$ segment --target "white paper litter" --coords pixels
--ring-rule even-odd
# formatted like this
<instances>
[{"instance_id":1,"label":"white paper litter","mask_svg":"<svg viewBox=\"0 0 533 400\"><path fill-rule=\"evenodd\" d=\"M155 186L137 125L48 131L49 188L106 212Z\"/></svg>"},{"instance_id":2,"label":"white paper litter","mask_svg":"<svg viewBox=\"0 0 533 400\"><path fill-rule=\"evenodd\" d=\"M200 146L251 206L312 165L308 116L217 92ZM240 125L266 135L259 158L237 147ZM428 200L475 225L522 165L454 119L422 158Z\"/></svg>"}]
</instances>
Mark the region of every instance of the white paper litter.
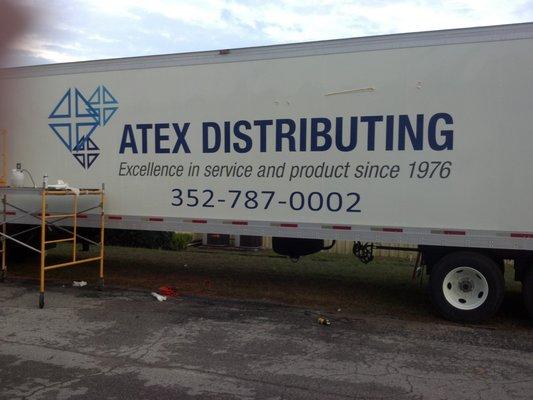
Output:
<instances>
[{"instance_id":1,"label":"white paper litter","mask_svg":"<svg viewBox=\"0 0 533 400\"><path fill-rule=\"evenodd\" d=\"M77 195L79 195L80 191L79 188L70 187L67 183L62 180L58 180L56 184L46 186L50 189L55 190L69 190L73 192Z\"/></svg>"},{"instance_id":2,"label":"white paper litter","mask_svg":"<svg viewBox=\"0 0 533 400\"><path fill-rule=\"evenodd\" d=\"M69 185L64 182L65 181L59 180L58 179L57 184L50 184L46 186L50 189L57 190L59 190L66 189L68 186Z\"/></svg>"},{"instance_id":3,"label":"white paper litter","mask_svg":"<svg viewBox=\"0 0 533 400\"><path fill-rule=\"evenodd\" d=\"M82 287L87 285L87 282L85 281L73 281L73 287Z\"/></svg>"},{"instance_id":4,"label":"white paper litter","mask_svg":"<svg viewBox=\"0 0 533 400\"><path fill-rule=\"evenodd\" d=\"M167 297L159 294L155 292L153 292L150 294L154 297L160 302L167 300Z\"/></svg>"}]
</instances>

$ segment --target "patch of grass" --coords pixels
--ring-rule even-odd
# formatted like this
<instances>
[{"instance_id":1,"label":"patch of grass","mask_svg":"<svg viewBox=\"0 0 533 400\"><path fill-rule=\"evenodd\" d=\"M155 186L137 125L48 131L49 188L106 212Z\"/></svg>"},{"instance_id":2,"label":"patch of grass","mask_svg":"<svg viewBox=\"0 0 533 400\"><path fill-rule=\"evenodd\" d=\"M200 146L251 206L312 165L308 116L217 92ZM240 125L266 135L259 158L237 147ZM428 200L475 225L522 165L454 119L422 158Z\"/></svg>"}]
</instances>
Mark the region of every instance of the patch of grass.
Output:
<instances>
[{"instance_id":1,"label":"patch of grass","mask_svg":"<svg viewBox=\"0 0 533 400\"><path fill-rule=\"evenodd\" d=\"M106 248L106 284L131 288L144 288L151 291L165 285L176 286L179 293L229 298L263 300L320 309L334 313L340 308L343 313L364 313L387 316L406 316L419 319L433 319L436 315L430 303L427 291L427 276L423 276L423 285L411 280L413 265L407 261L380 257L370 264L363 264L350 255L320 253L302 258L297 264L270 251L255 252L218 250L191 248L181 252L110 246ZM96 281L97 266L85 265L67 269L55 270L47 273L47 280L69 284L74 280ZM515 310L519 305L520 284L512 280L513 271L510 267L506 273L510 303L502 315L520 319L524 318L524 312ZM38 260L33 259L13 265L10 269L10 275L38 278ZM70 255L70 248L65 245L48 251L48 263L65 262ZM80 252L80 257L90 257L96 254Z\"/></svg>"}]
</instances>

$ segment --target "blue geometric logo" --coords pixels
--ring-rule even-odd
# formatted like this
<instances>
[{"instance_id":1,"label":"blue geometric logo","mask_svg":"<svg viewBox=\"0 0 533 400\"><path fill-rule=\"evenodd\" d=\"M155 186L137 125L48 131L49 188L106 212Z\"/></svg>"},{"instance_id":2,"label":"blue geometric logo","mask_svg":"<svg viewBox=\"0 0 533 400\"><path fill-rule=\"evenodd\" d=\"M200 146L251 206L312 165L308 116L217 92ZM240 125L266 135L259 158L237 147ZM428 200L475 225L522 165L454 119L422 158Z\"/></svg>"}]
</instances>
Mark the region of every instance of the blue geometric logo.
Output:
<instances>
[{"instance_id":1,"label":"blue geometric logo","mask_svg":"<svg viewBox=\"0 0 533 400\"><path fill-rule=\"evenodd\" d=\"M89 169L98 157L100 153L100 149L96 144L93 137L98 128L107 125L118 110L118 101L104 85L100 85L90 93L89 97L76 88L69 88L53 109L49 116L49 126L59 141L73 156L83 168Z\"/></svg>"}]
</instances>

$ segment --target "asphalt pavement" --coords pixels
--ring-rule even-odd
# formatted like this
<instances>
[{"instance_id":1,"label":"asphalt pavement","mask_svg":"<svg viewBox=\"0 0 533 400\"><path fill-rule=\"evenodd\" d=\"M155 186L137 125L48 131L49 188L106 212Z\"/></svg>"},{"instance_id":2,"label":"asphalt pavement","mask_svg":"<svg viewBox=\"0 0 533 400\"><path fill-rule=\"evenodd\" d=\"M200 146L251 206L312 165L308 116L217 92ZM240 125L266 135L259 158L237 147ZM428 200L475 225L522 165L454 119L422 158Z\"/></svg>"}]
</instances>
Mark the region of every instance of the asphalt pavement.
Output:
<instances>
[{"instance_id":1,"label":"asphalt pavement","mask_svg":"<svg viewBox=\"0 0 533 400\"><path fill-rule=\"evenodd\" d=\"M440 320L429 323L397 317L343 316L342 311L324 315L332 325L320 325L317 321L322 311L281 306L272 304L187 297L158 302L146 292L114 290L97 291L90 288L51 288L47 291L45 309L38 309L35 286L21 283L4 283L0 288L0 399L354 399L531 399L533 395L533 329L491 329L481 326L464 326Z\"/></svg>"}]
</instances>

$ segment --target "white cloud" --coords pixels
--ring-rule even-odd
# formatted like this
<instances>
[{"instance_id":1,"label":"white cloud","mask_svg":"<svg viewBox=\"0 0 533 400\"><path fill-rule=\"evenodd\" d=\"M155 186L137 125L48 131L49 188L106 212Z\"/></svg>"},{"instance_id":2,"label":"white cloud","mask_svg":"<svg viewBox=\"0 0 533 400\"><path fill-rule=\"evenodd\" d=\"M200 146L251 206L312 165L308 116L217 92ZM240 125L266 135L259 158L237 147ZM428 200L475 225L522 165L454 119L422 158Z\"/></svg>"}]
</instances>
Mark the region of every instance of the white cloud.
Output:
<instances>
[{"instance_id":1,"label":"white cloud","mask_svg":"<svg viewBox=\"0 0 533 400\"><path fill-rule=\"evenodd\" d=\"M268 39L277 42L302 41L383 33L403 32L498 24L519 21L520 17L518 10L529 2L525 0L452 0L448 1L414 0L365 1L299 0L285 0L257 2L230 0L152 0L148 1L138 0L94 0L89 4L100 12L132 16L137 19L146 13L177 20L190 25L210 30L223 29L238 32L242 27L259 28ZM233 22L224 18L225 12L232 16Z\"/></svg>"},{"instance_id":2,"label":"white cloud","mask_svg":"<svg viewBox=\"0 0 533 400\"><path fill-rule=\"evenodd\" d=\"M95 33L87 35L87 38L90 40L102 43L116 43L119 41L115 38L112 38L103 36L97 33Z\"/></svg>"},{"instance_id":3,"label":"white cloud","mask_svg":"<svg viewBox=\"0 0 533 400\"><path fill-rule=\"evenodd\" d=\"M29 37L18 42L15 48L20 51L25 51L32 54L32 57L45 61L58 63L79 61L79 56L72 54L80 51L82 48L79 43L75 43L64 45L57 45L54 43L35 37Z\"/></svg>"},{"instance_id":4,"label":"white cloud","mask_svg":"<svg viewBox=\"0 0 533 400\"><path fill-rule=\"evenodd\" d=\"M50 0L47 3L50 16L43 22L55 30L55 36L35 35L26 38L23 46L19 45L17 49L26 51L41 59L53 62L96 58L103 55L115 57L209 49L220 47L234 47L306 41L394 33L523 22L533 18L533 0L274 0L268 1L248 0ZM36 0L23 0L28 3L36 4ZM58 41L62 47L58 51Z\"/></svg>"}]
</instances>

